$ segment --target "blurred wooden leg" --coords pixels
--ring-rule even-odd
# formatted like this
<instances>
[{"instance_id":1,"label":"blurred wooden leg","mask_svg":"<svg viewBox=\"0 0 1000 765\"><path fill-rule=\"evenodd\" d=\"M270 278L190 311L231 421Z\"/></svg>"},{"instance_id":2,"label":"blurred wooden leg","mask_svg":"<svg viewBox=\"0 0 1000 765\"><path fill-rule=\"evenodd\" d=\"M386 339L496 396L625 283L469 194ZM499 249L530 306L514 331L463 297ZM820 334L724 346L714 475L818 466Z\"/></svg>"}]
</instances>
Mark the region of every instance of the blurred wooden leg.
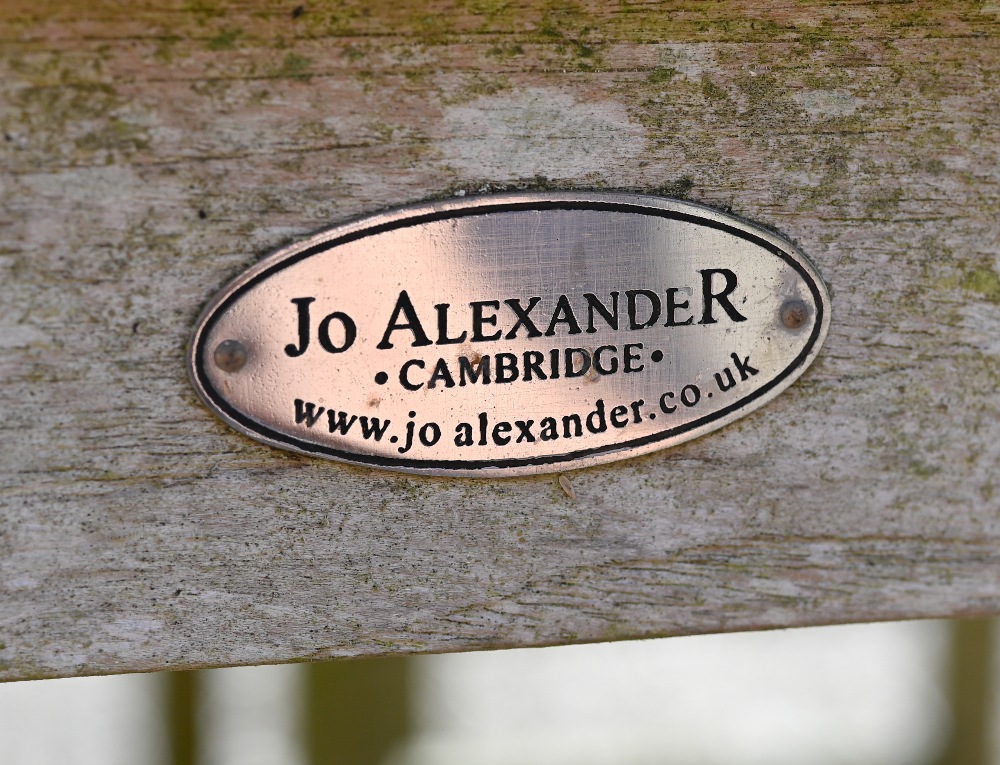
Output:
<instances>
[{"instance_id":1,"label":"blurred wooden leg","mask_svg":"<svg viewBox=\"0 0 1000 765\"><path fill-rule=\"evenodd\" d=\"M411 729L410 701L411 681L411 660L402 656L376 659L335 661L308 665L306 671L305 747L309 765L378 765L393 747L405 739Z\"/></svg>"},{"instance_id":2,"label":"blurred wooden leg","mask_svg":"<svg viewBox=\"0 0 1000 765\"><path fill-rule=\"evenodd\" d=\"M992 681L993 621L989 619L954 620L952 627L950 657L946 689L951 709L953 726L947 747L938 761L938 765L991 765Z\"/></svg>"},{"instance_id":3,"label":"blurred wooden leg","mask_svg":"<svg viewBox=\"0 0 1000 765\"><path fill-rule=\"evenodd\" d=\"M175 671L166 674L166 684L164 709L165 719L167 754L165 761L170 765L195 765L197 757L197 714L199 673L192 671Z\"/></svg>"}]
</instances>

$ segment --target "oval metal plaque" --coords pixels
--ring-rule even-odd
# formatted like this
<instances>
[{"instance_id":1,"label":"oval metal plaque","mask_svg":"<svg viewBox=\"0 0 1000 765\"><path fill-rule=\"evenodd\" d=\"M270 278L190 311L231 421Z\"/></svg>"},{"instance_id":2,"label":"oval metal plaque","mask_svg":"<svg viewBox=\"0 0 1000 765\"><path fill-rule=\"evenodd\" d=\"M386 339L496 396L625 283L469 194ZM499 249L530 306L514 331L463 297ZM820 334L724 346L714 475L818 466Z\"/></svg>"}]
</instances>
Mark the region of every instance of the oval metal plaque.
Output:
<instances>
[{"instance_id":1,"label":"oval metal plaque","mask_svg":"<svg viewBox=\"0 0 1000 765\"><path fill-rule=\"evenodd\" d=\"M792 245L771 233L714 210L678 201L622 194L558 193L507 195L446 201L389 212L332 229L271 255L232 282L206 309L194 334L189 361L193 382L203 400L229 425L269 445L359 464L435 475L496 476L554 471L612 461L673 445L712 431L759 407L789 386L814 358L829 328L829 298L814 268Z\"/></svg>"}]
</instances>

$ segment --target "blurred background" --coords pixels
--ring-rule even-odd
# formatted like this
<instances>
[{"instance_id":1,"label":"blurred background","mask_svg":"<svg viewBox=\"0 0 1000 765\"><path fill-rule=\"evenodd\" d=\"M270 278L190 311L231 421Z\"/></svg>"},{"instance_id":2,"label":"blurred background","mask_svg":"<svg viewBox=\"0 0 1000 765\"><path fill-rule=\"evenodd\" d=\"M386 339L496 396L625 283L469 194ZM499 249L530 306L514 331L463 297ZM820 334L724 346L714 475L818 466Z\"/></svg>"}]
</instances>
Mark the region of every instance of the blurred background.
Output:
<instances>
[{"instance_id":1,"label":"blurred background","mask_svg":"<svg viewBox=\"0 0 1000 765\"><path fill-rule=\"evenodd\" d=\"M147 763L151 765L570 765L803 765L1000 765L1000 713L992 702L1000 677L991 660L1000 634L989 620L887 623L475 653L0 684L0 761L6 765Z\"/></svg>"}]
</instances>

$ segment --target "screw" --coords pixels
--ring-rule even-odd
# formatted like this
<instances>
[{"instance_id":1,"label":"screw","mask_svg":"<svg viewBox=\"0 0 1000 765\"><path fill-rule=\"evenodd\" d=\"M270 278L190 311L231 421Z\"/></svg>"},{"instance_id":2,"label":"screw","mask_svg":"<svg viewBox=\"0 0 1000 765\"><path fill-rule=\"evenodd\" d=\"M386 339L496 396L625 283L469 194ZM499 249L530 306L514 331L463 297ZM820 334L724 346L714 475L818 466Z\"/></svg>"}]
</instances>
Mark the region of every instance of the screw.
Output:
<instances>
[{"instance_id":1,"label":"screw","mask_svg":"<svg viewBox=\"0 0 1000 765\"><path fill-rule=\"evenodd\" d=\"M229 339L222 342L216 347L214 354L214 360L217 367L226 372L233 373L238 371L246 364L248 357L247 351L244 345L238 341Z\"/></svg>"},{"instance_id":2,"label":"screw","mask_svg":"<svg viewBox=\"0 0 1000 765\"><path fill-rule=\"evenodd\" d=\"M809 310L807 306L803 301L797 300L789 300L783 304L780 310L780 316L782 324L788 329L794 330L798 329L804 325L809 315Z\"/></svg>"}]
</instances>

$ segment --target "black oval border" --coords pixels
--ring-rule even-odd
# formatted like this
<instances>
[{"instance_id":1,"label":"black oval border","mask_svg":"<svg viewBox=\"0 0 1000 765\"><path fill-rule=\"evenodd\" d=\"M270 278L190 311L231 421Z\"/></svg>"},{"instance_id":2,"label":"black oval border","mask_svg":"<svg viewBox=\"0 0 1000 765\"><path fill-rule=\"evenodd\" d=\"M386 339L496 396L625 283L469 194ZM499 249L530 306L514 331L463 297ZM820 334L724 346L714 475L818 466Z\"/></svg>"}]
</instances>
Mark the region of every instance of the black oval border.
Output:
<instances>
[{"instance_id":1,"label":"black oval border","mask_svg":"<svg viewBox=\"0 0 1000 765\"><path fill-rule=\"evenodd\" d=\"M391 469L398 468L463 471L557 465L593 456L628 450L665 440L704 426L724 417L765 395L801 366L816 344L823 326L826 307L819 286L798 260L771 242L739 227L692 214L634 203L574 200L538 200L521 202L503 202L453 210L432 211L362 229L312 246L281 260L257 274L213 308L197 327L198 339L194 351L193 368L197 381L214 406L221 412L253 433L306 454L323 455L347 462ZM386 232L441 220L507 212L547 210L588 210L648 215L700 225L722 231L762 247L788 264L803 278L813 296L816 312L813 330L800 354L775 378L751 394L716 412L672 429L623 443L590 448L547 457L489 460L426 460L389 458L344 451L300 440L264 426L235 409L211 385L203 367L204 344L217 318L249 290L272 275L303 260L347 243Z\"/></svg>"}]
</instances>

